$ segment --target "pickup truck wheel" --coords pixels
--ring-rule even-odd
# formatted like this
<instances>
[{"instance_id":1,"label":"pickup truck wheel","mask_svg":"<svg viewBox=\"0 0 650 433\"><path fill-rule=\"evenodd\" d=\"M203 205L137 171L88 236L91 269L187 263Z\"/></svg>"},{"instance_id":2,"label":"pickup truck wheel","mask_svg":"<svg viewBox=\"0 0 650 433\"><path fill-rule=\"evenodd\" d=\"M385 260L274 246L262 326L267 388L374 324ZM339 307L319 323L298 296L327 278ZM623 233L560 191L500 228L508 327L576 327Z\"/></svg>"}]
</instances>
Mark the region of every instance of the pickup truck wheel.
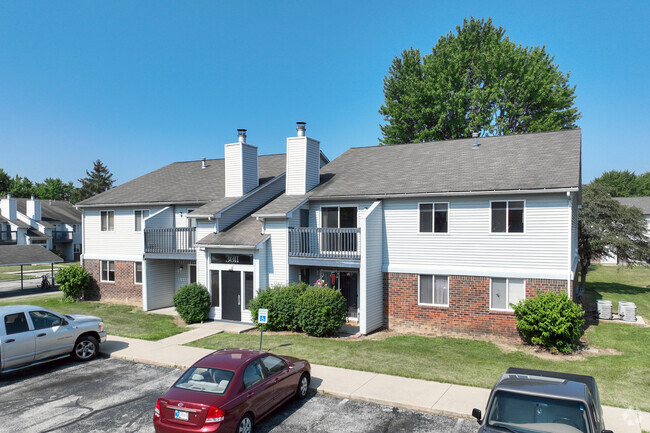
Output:
<instances>
[{"instance_id":1,"label":"pickup truck wheel","mask_svg":"<svg viewBox=\"0 0 650 433\"><path fill-rule=\"evenodd\" d=\"M99 343L94 337L87 335L79 338L76 342L73 349L72 354L75 360L83 362L91 360L97 356L99 348Z\"/></svg>"}]
</instances>

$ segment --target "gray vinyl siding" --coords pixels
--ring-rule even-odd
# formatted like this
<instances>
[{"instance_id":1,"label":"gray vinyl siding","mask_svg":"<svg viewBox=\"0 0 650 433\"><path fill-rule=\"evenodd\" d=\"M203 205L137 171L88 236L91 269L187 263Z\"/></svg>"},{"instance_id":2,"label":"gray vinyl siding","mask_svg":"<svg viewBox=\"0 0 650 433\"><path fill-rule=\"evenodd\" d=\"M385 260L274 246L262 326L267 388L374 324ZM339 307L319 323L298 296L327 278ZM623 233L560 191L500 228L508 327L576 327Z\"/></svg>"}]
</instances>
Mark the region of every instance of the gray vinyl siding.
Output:
<instances>
[{"instance_id":1,"label":"gray vinyl siding","mask_svg":"<svg viewBox=\"0 0 650 433\"><path fill-rule=\"evenodd\" d=\"M499 272L517 271L521 275L536 275L540 278L567 278L567 257L570 239L569 232L570 226L566 194L539 194L533 195L474 197L438 197L434 200L385 200L384 205L385 223L383 257L385 269L389 271L425 270L474 275L494 275ZM491 233L490 218L490 202L495 200L525 200L524 233ZM418 233L418 202L449 202L448 233Z\"/></svg>"},{"instance_id":2,"label":"gray vinyl siding","mask_svg":"<svg viewBox=\"0 0 650 433\"><path fill-rule=\"evenodd\" d=\"M310 138L307 138L306 167L306 192L309 191L320 183L320 147L319 142Z\"/></svg>"},{"instance_id":3,"label":"gray vinyl siding","mask_svg":"<svg viewBox=\"0 0 650 433\"><path fill-rule=\"evenodd\" d=\"M258 156L256 147L248 145L244 145L242 148L242 168L243 172L242 175L243 189L242 193L245 194L257 187L259 183L258 176Z\"/></svg>"},{"instance_id":4,"label":"gray vinyl siding","mask_svg":"<svg viewBox=\"0 0 650 433\"><path fill-rule=\"evenodd\" d=\"M162 209L157 211L150 209L150 215L148 219L146 219L145 228L165 228L174 226L174 218L173 209L170 207L166 207ZM89 210L84 211L89 213Z\"/></svg>"},{"instance_id":5,"label":"gray vinyl siding","mask_svg":"<svg viewBox=\"0 0 650 433\"><path fill-rule=\"evenodd\" d=\"M363 241L361 245L360 290L360 333L366 334L381 327L383 323L383 296L382 247L383 217L382 204L379 200L369 208L364 214L361 226L361 237Z\"/></svg>"},{"instance_id":6,"label":"gray vinyl siding","mask_svg":"<svg viewBox=\"0 0 650 433\"><path fill-rule=\"evenodd\" d=\"M166 260L147 260L146 269L146 290L147 310L150 310L172 306L174 291L175 276L174 269L175 271L174 261Z\"/></svg>"},{"instance_id":7,"label":"gray vinyl siding","mask_svg":"<svg viewBox=\"0 0 650 433\"><path fill-rule=\"evenodd\" d=\"M228 227L261 206L280 194L284 190L285 186L284 177L281 177L269 182L269 183L240 201L222 213L219 222L219 231L223 231Z\"/></svg>"},{"instance_id":8,"label":"gray vinyl siding","mask_svg":"<svg viewBox=\"0 0 650 433\"><path fill-rule=\"evenodd\" d=\"M288 242L287 220L266 220L265 225L265 233L271 236L266 242L267 246L267 261L268 285L271 286L281 284L286 284L288 281Z\"/></svg>"},{"instance_id":9,"label":"gray vinyl siding","mask_svg":"<svg viewBox=\"0 0 650 433\"><path fill-rule=\"evenodd\" d=\"M196 234L195 238L197 242L202 239L206 236L210 234L215 232L215 222L206 220L197 220L196 230Z\"/></svg>"}]
</instances>

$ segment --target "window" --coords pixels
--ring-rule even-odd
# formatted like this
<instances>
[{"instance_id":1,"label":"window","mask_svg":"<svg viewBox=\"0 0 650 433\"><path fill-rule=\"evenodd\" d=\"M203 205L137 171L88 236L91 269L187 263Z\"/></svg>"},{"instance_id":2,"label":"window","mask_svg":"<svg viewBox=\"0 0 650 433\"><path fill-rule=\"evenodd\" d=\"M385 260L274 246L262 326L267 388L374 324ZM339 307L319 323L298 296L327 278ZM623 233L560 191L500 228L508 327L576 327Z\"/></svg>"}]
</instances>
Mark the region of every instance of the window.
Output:
<instances>
[{"instance_id":1,"label":"window","mask_svg":"<svg viewBox=\"0 0 650 433\"><path fill-rule=\"evenodd\" d=\"M74 233L78 232L78 229L79 225L75 224L73 226L73 232L76 232Z\"/></svg>"},{"instance_id":2,"label":"window","mask_svg":"<svg viewBox=\"0 0 650 433\"><path fill-rule=\"evenodd\" d=\"M419 304L430 305L447 306L449 305L448 296L448 276L428 275L419 275Z\"/></svg>"},{"instance_id":3,"label":"window","mask_svg":"<svg viewBox=\"0 0 650 433\"><path fill-rule=\"evenodd\" d=\"M525 284L523 279L505 278L491 278L490 309L508 311L512 311L510 304L516 304L521 300L525 300Z\"/></svg>"},{"instance_id":4,"label":"window","mask_svg":"<svg viewBox=\"0 0 650 433\"><path fill-rule=\"evenodd\" d=\"M277 357L272 355L268 355L261 359L263 364L268 372L269 376L273 375L282 371L287 367L285 362L281 359Z\"/></svg>"},{"instance_id":5,"label":"window","mask_svg":"<svg viewBox=\"0 0 650 433\"><path fill-rule=\"evenodd\" d=\"M147 218L149 215L149 210L135 210L134 213L135 227L135 231L142 231L143 224L143 220Z\"/></svg>"},{"instance_id":6,"label":"window","mask_svg":"<svg viewBox=\"0 0 650 433\"><path fill-rule=\"evenodd\" d=\"M496 201L491 203L491 231L494 233L524 233L524 201Z\"/></svg>"},{"instance_id":7,"label":"window","mask_svg":"<svg viewBox=\"0 0 650 433\"><path fill-rule=\"evenodd\" d=\"M72 252L77 253L81 253L81 245L79 244L74 244L74 251Z\"/></svg>"},{"instance_id":8,"label":"window","mask_svg":"<svg viewBox=\"0 0 650 433\"><path fill-rule=\"evenodd\" d=\"M422 233L428 233L432 232L439 233L448 233L448 203L419 203L419 231Z\"/></svg>"},{"instance_id":9,"label":"window","mask_svg":"<svg viewBox=\"0 0 650 433\"><path fill-rule=\"evenodd\" d=\"M203 367L190 367L173 386L176 388L215 394L225 394L226 391L234 376L234 372L215 368Z\"/></svg>"},{"instance_id":10,"label":"window","mask_svg":"<svg viewBox=\"0 0 650 433\"><path fill-rule=\"evenodd\" d=\"M142 262L134 262L134 283L137 284L142 284L143 279L142 270Z\"/></svg>"},{"instance_id":11,"label":"window","mask_svg":"<svg viewBox=\"0 0 650 433\"><path fill-rule=\"evenodd\" d=\"M17 313L13 314L7 314L5 317L5 329L7 335L15 334L29 331L29 328L26 317L24 313Z\"/></svg>"},{"instance_id":12,"label":"window","mask_svg":"<svg viewBox=\"0 0 650 433\"><path fill-rule=\"evenodd\" d=\"M247 366L244 372L243 383L244 381L244 387L248 388L258 383L264 379L262 367L258 359Z\"/></svg>"},{"instance_id":13,"label":"window","mask_svg":"<svg viewBox=\"0 0 650 433\"><path fill-rule=\"evenodd\" d=\"M43 311L30 311L29 314L33 324L35 330L50 328L57 326L62 326L63 322L61 318L49 312Z\"/></svg>"},{"instance_id":14,"label":"window","mask_svg":"<svg viewBox=\"0 0 650 433\"><path fill-rule=\"evenodd\" d=\"M211 270L211 294L212 300L211 305L214 307L219 307L219 270Z\"/></svg>"},{"instance_id":15,"label":"window","mask_svg":"<svg viewBox=\"0 0 650 433\"><path fill-rule=\"evenodd\" d=\"M321 224L322 228L357 228L357 207L321 207ZM352 232L346 232L334 231L323 234L322 245L322 249L326 251L357 251L357 240L356 233Z\"/></svg>"},{"instance_id":16,"label":"window","mask_svg":"<svg viewBox=\"0 0 650 433\"><path fill-rule=\"evenodd\" d=\"M100 212L101 224L101 231L114 231L114 211L102 211Z\"/></svg>"},{"instance_id":17,"label":"window","mask_svg":"<svg viewBox=\"0 0 650 433\"><path fill-rule=\"evenodd\" d=\"M101 261L101 281L108 282L115 282L115 261Z\"/></svg>"},{"instance_id":18,"label":"window","mask_svg":"<svg viewBox=\"0 0 650 433\"><path fill-rule=\"evenodd\" d=\"M244 272L245 280L245 309L249 309L249 304L251 300L253 297L253 272Z\"/></svg>"},{"instance_id":19,"label":"window","mask_svg":"<svg viewBox=\"0 0 650 433\"><path fill-rule=\"evenodd\" d=\"M309 227L309 209L300 209L300 227Z\"/></svg>"}]
</instances>

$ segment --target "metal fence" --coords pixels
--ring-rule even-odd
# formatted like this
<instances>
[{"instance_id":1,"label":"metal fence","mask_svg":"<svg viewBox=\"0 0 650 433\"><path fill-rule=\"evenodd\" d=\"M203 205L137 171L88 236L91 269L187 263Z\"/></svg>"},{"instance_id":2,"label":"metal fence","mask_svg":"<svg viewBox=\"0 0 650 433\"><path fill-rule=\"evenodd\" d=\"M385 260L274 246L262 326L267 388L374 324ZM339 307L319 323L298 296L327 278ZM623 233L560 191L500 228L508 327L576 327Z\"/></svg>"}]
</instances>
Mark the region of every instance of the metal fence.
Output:
<instances>
[{"instance_id":1,"label":"metal fence","mask_svg":"<svg viewBox=\"0 0 650 433\"><path fill-rule=\"evenodd\" d=\"M361 241L359 228L292 228L290 231L290 239L289 256L299 257L334 258L351 259L360 259L360 245Z\"/></svg>"},{"instance_id":2,"label":"metal fence","mask_svg":"<svg viewBox=\"0 0 650 433\"><path fill-rule=\"evenodd\" d=\"M196 251L194 247L196 227L188 227L186 228L152 228L144 230L145 248L145 253L192 253Z\"/></svg>"}]
</instances>

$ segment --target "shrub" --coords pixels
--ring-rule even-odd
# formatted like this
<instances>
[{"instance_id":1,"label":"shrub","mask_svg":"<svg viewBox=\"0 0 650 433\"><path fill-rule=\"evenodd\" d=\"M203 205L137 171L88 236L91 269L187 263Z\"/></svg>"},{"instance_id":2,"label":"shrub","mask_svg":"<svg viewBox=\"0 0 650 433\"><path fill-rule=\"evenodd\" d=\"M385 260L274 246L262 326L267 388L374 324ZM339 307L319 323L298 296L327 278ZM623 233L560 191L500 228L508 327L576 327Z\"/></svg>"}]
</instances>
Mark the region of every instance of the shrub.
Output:
<instances>
[{"instance_id":1,"label":"shrub","mask_svg":"<svg viewBox=\"0 0 650 433\"><path fill-rule=\"evenodd\" d=\"M85 268L77 264L63 267L58 270L55 276L55 280L64 295L63 302L74 302L82 297L83 294L90 286L91 279Z\"/></svg>"},{"instance_id":2,"label":"shrub","mask_svg":"<svg viewBox=\"0 0 650 433\"><path fill-rule=\"evenodd\" d=\"M269 310L268 319L268 323L264 325L266 330L273 331L282 330L277 327L278 321L277 312L274 307L274 300L276 295L281 287L282 286L276 286L272 287L267 287L259 291L256 297L250 300L249 307L254 323L258 328L262 325L257 322L259 308L265 308Z\"/></svg>"},{"instance_id":3,"label":"shrub","mask_svg":"<svg viewBox=\"0 0 650 433\"><path fill-rule=\"evenodd\" d=\"M540 345L550 349L554 349L564 353L569 353L577 346L580 338L584 332L584 310L570 299L566 293L556 294L552 292L540 293L538 289L535 297L522 301L513 306L519 332L524 340L536 345Z\"/></svg>"},{"instance_id":4,"label":"shrub","mask_svg":"<svg viewBox=\"0 0 650 433\"><path fill-rule=\"evenodd\" d=\"M300 297L298 301L298 323L300 328L309 335L318 336L322 336L331 335L337 332L343 324L345 320L347 308L345 299L339 290L332 289L327 287L309 287Z\"/></svg>"},{"instance_id":5,"label":"shrub","mask_svg":"<svg viewBox=\"0 0 650 433\"><path fill-rule=\"evenodd\" d=\"M202 322L208 319L210 307L210 298L208 290L202 285L197 283L192 283L180 287L173 299L173 304L182 319L188 324Z\"/></svg>"},{"instance_id":6,"label":"shrub","mask_svg":"<svg viewBox=\"0 0 650 433\"><path fill-rule=\"evenodd\" d=\"M282 287L278 289L273 300L273 307L276 312L277 327L284 330L296 331L300 329L298 318L298 305L300 297L311 287L308 284L300 282L301 283L294 283L288 286Z\"/></svg>"}]
</instances>

